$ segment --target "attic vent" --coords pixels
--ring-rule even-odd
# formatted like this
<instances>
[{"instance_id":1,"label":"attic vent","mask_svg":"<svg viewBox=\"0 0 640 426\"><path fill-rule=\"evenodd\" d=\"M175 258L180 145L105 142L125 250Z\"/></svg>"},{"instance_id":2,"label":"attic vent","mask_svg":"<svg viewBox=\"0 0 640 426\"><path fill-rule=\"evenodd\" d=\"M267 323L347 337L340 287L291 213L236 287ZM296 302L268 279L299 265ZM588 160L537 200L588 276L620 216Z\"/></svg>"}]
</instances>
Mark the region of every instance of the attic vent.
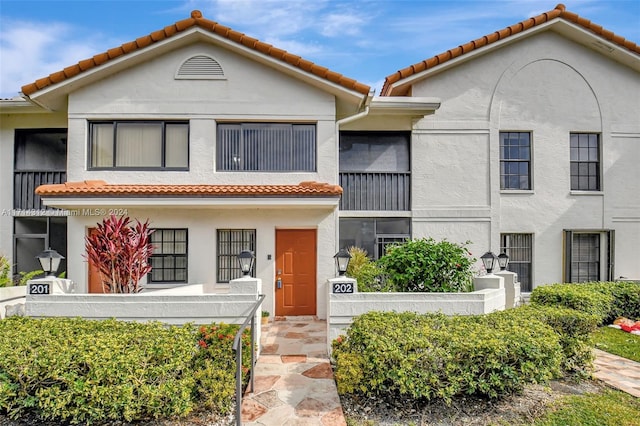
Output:
<instances>
[{"instance_id":1,"label":"attic vent","mask_svg":"<svg viewBox=\"0 0 640 426\"><path fill-rule=\"evenodd\" d=\"M205 55L196 55L183 62L176 74L176 79L224 79L224 73L220 64L214 59Z\"/></svg>"}]
</instances>

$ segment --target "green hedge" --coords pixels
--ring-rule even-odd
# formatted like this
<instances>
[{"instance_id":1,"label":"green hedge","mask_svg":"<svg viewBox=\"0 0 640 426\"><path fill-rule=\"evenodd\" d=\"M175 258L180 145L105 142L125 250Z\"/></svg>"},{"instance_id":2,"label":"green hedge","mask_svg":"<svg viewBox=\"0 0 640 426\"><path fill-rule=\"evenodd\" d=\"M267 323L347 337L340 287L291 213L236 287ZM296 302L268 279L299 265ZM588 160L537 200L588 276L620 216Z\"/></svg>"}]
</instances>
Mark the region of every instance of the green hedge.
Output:
<instances>
[{"instance_id":1,"label":"green hedge","mask_svg":"<svg viewBox=\"0 0 640 426\"><path fill-rule=\"evenodd\" d=\"M11 317L0 322L0 411L12 418L18 418L28 411L43 419L88 424L100 421L117 420L133 421L148 418L183 417L202 404L203 399L208 406L225 413L232 408L232 398L235 381L227 380L234 358L228 336L235 334L236 326L225 326L224 335L217 344L206 340L203 330L198 331L192 326L168 327L159 323L132 323L113 320L99 321L60 318L38 319Z\"/></svg>"},{"instance_id":2,"label":"green hedge","mask_svg":"<svg viewBox=\"0 0 640 426\"><path fill-rule=\"evenodd\" d=\"M634 319L640 319L640 283L624 282L594 282L590 283L555 284L536 287L531 294L531 304L565 307L597 315L599 319L599 324L609 324L617 317L622 316Z\"/></svg>"},{"instance_id":3,"label":"green hedge","mask_svg":"<svg viewBox=\"0 0 640 426\"><path fill-rule=\"evenodd\" d=\"M564 371L570 374L587 374L592 365L593 355L590 339L593 332L597 329L600 318L598 315L563 307L556 307L531 304L533 305L524 305L517 308L493 313L488 315L489 321L494 318L508 317L521 323L522 327L526 327L531 321L540 321L551 327L558 335L563 354L561 366Z\"/></svg>"},{"instance_id":4,"label":"green hedge","mask_svg":"<svg viewBox=\"0 0 640 426\"><path fill-rule=\"evenodd\" d=\"M515 317L449 316L438 314L393 313L371 312L355 318L345 337L341 337L333 342L333 355L335 362L335 376L340 394L356 393L365 395L386 394L398 394L405 397L430 399L437 398L449 401L462 394L477 394L495 397L521 390L526 383L546 381L559 375L562 353L558 335L548 326L534 319L525 326Z\"/></svg>"}]
</instances>

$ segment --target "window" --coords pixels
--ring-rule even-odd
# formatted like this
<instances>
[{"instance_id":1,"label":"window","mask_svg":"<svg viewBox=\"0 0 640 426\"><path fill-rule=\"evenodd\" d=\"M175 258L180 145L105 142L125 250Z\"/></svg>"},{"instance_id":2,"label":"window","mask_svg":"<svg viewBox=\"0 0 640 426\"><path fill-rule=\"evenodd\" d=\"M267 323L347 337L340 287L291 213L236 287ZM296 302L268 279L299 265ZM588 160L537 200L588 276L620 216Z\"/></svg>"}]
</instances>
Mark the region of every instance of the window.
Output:
<instances>
[{"instance_id":1,"label":"window","mask_svg":"<svg viewBox=\"0 0 640 426\"><path fill-rule=\"evenodd\" d=\"M521 286L521 291L526 292L532 291L532 242L533 238L532 234L505 233L501 235L501 252L506 253L509 257L509 262L506 270L516 273Z\"/></svg>"},{"instance_id":2,"label":"window","mask_svg":"<svg viewBox=\"0 0 640 426\"><path fill-rule=\"evenodd\" d=\"M564 233L565 261L564 278L565 282L588 282L593 281L608 280L612 281L614 276L613 264L614 250L614 230L596 231L576 231L566 230Z\"/></svg>"},{"instance_id":3,"label":"window","mask_svg":"<svg viewBox=\"0 0 640 426\"><path fill-rule=\"evenodd\" d=\"M530 133L526 132L500 132L500 189L505 190L531 190L530 166L531 156L531 145L530 141L531 137Z\"/></svg>"},{"instance_id":4,"label":"window","mask_svg":"<svg viewBox=\"0 0 640 426\"><path fill-rule=\"evenodd\" d=\"M339 226L339 242L340 248L348 248L354 246L359 247L365 250L371 258L376 259L384 255L386 246L398 242L402 242L411 238L410 231L410 218L341 218Z\"/></svg>"},{"instance_id":5,"label":"window","mask_svg":"<svg viewBox=\"0 0 640 426\"><path fill-rule=\"evenodd\" d=\"M591 133L572 133L570 136L570 166L571 190L596 191L600 190L599 140L599 135Z\"/></svg>"},{"instance_id":6,"label":"window","mask_svg":"<svg viewBox=\"0 0 640 426\"><path fill-rule=\"evenodd\" d=\"M244 250L256 251L256 229L225 229L217 231L217 282L224 283L243 276L236 256ZM255 262L251 274L255 275Z\"/></svg>"},{"instance_id":7,"label":"window","mask_svg":"<svg viewBox=\"0 0 640 426\"><path fill-rule=\"evenodd\" d=\"M124 121L120 122L94 122L90 124L90 168L97 169L123 169L142 170L146 169L157 170L186 170L188 166L188 135L189 125L185 122L139 121L141 122Z\"/></svg>"},{"instance_id":8,"label":"window","mask_svg":"<svg viewBox=\"0 0 640 426\"><path fill-rule=\"evenodd\" d=\"M217 171L263 171L286 172L311 172L316 170L316 126L312 124L259 123L218 124L217 137Z\"/></svg>"},{"instance_id":9,"label":"window","mask_svg":"<svg viewBox=\"0 0 640 426\"><path fill-rule=\"evenodd\" d=\"M411 176L410 169L410 132L376 131L359 132L353 131L340 132L339 155L339 183L343 190L340 206L340 210L375 211L410 211Z\"/></svg>"},{"instance_id":10,"label":"window","mask_svg":"<svg viewBox=\"0 0 640 426\"><path fill-rule=\"evenodd\" d=\"M151 242L153 245L153 253L150 260L152 269L148 276L149 283L187 283L187 261L188 229L155 229L151 236Z\"/></svg>"}]
</instances>

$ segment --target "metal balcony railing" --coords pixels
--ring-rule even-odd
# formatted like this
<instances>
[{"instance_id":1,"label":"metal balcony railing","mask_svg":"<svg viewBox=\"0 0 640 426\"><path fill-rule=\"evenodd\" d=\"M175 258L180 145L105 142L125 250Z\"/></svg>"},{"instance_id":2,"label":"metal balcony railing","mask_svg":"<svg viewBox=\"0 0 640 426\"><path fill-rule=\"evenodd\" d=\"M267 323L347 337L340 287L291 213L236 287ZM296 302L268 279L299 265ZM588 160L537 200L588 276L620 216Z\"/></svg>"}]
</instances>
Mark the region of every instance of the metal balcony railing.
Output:
<instances>
[{"instance_id":1,"label":"metal balcony railing","mask_svg":"<svg viewBox=\"0 0 640 426\"><path fill-rule=\"evenodd\" d=\"M33 209L38 210L48 209L52 208L43 206L40 197L35 194L35 189L39 186L45 184L57 184L66 182L66 171L14 171L14 209L25 210Z\"/></svg>"},{"instance_id":2,"label":"metal balcony railing","mask_svg":"<svg viewBox=\"0 0 640 426\"><path fill-rule=\"evenodd\" d=\"M340 204L340 210L385 211L410 211L410 172L339 172L340 187L344 188Z\"/></svg>"}]
</instances>

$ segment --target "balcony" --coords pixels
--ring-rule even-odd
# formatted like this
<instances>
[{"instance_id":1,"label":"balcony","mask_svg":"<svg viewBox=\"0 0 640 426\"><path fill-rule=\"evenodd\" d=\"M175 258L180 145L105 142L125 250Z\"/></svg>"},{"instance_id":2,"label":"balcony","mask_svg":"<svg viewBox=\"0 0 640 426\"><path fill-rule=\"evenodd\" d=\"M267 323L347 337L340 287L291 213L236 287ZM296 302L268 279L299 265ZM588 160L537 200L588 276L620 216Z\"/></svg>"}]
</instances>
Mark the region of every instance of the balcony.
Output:
<instances>
[{"instance_id":1,"label":"balcony","mask_svg":"<svg viewBox=\"0 0 640 426\"><path fill-rule=\"evenodd\" d=\"M43 206L41 199L34 192L37 187L44 184L57 184L66 182L66 171L14 171L14 209L21 210L38 210L51 209L53 208Z\"/></svg>"},{"instance_id":2,"label":"balcony","mask_svg":"<svg viewBox=\"0 0 640 426\"><path fill-rule=\"evenodd\" d=\"M340 206L340 210L377 211L410 211L410 172L339 172L339 183L343 190Z\"/></svg>"}]
</instances>

